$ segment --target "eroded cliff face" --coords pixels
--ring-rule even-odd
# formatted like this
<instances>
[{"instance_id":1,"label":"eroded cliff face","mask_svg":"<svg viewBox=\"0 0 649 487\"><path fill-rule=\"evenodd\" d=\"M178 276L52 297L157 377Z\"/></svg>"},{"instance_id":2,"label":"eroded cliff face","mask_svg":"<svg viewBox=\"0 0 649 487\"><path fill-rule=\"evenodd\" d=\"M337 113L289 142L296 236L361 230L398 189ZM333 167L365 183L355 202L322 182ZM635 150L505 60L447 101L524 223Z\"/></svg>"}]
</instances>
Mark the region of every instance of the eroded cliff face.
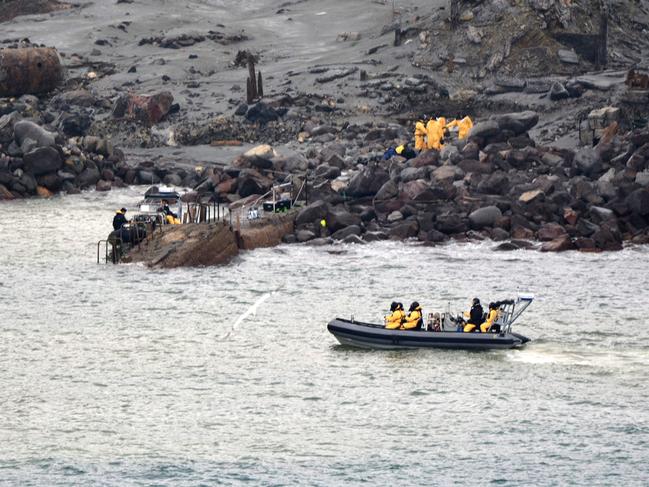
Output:
<instances>
[{"instance_id":1,"label":"eroded cliff face","mask_svg":"<svg viewBox=\"0 0 649 487\"><path fill-rule=\"evenodd\" d=\"M224 265L239 254L239 250L252 250L256 248L274 246L280 244L284 236L292 233L294 215L270 215L262 220L246 225L238 230L225 223L169 225L163 227L155 232L138 246L134 247L121 261L131 263L143 262L148 266L166 268L208 266Z\"/></svg>"}]
</instances>

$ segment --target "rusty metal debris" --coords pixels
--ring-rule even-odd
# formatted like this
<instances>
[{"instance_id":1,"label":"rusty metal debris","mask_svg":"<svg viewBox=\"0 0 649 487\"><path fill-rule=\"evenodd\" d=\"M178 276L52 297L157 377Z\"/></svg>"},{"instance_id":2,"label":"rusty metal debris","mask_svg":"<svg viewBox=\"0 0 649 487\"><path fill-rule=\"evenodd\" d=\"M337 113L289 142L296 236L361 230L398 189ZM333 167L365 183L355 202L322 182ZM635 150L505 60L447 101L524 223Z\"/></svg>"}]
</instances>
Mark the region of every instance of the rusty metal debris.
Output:
<instances>
[{"instance_id":1,"label":"rusty metal debris","mask_svg":"<svg viewBox=\"0 0 649 487\"><path fill-rule=\"evenodd\" d=\"M0 96L20 96L26 94L36 94L50 92L59 85L63 78L63 71L57 50L53 48L31 48L0 49Z\"/></svg>"}]
</instances>

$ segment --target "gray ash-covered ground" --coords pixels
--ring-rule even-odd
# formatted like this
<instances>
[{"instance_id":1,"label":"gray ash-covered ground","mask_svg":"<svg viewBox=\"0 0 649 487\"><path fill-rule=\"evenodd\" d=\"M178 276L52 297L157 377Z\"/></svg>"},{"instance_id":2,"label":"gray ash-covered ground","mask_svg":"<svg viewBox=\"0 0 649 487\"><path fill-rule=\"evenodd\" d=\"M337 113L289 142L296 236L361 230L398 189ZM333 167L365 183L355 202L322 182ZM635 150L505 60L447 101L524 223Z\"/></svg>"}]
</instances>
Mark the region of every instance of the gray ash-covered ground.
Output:
<instances>
[{"instance_id":1,"label":"gray ash-covered ground","mask_svg":"<svg viewBox=\"0 0 649 487\"><path fill-rule=\"evenodd\" d=\"M642 130L630 131L647 116L647 96L624 85L628 68L647 69L649 1L609 2L607 66L600 69L585 36L599 33L601 2L557 0L463 2L458 27L450 28L448 1L298 1L232 2L209 1L166 2L146 1L89 2L64 11L20 18L4 23L0 47L43 45L57 47L66 70L66 81L55 93L0 100L3 196L7 198L62 190L71 191L94 184L101 189L128 184L160 181L194 187L198 197L231 201L265 190L287 172L297 176L309 171L313 194L322 198L333 221L347 221L345 238L417 237L430 242L452 237L557 240L556 248L617 249L622 240L645 241L649 212L646 204L648 151ZM388 147L411 139L415 121L423 116L461 117L467 115L484 122L469 142L449 143L443 153L424 154L408 163L398 158L381 162L382 153ZM595 148L579 148L578 124L590 111L610 105L621 107L617 130ZM17 139L10 129L18 119L26 119L59 136L54 146L59 155L40 147L50 159L35 162L41 174L33 173L34 157L25 157L34 146ZM264 95L260 103L246 104L246 56L253 56L263 77ZM272 144L278 153L250 158L237 157L237 146ZM295 239L308 240L320 234L318 228L302 218ZM520 126L497 114L529 111ZM477 223L469 216L482 207L490 207L490 218ZM335 220L337 210L359 216Z\"/></svg>"}]
</instances>

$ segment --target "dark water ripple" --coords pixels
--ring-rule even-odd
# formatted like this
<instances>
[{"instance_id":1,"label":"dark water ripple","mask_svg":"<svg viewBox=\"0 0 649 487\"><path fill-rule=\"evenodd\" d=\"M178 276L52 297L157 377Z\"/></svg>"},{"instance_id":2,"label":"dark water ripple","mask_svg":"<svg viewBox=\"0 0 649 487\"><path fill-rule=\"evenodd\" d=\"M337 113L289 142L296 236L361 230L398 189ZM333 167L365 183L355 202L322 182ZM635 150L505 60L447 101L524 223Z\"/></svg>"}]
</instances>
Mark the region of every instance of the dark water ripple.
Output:
<instances>
[{"instance_id":1,"label":"dark water ripple","mask_svg":"<svg viewBox=\"0 0 649 487\"><path fill-rule=\"evenodd\" d=\"M136 190L3 204L0 255L2 310L0 352L0 481L9 485L339 485L645 485L649 474L647 450L649 439L646 386L649 373L646 285L649 265L645 248L598 255L490 252L488 244L452 245L435 248L387 243L341 250L294 246L253 251L224 268L151 271L138 266L96 266L94 241L104 238L114 209L139 198ZM441 351L358 351L338 346L324 324L335 314L376 321L392 299L421 301L426 310L465 306L475 294L487 301L530 290L538 296L518 330L535 340L524 350L481 353ZM256 312L237 320L257 303Z\"/></svg>"}]
</instances>

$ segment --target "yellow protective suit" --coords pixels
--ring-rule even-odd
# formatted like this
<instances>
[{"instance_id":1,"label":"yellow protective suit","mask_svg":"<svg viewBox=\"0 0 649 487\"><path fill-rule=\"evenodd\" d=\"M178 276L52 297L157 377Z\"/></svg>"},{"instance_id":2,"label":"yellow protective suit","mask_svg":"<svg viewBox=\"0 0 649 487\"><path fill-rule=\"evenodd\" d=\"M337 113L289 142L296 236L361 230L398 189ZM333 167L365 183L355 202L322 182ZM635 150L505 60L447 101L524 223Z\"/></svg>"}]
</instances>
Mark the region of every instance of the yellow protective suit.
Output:
<instances>
[{"instance_id":1,"label":"yellow protective suit","mask_svg":"<svg viewBox=\"0 0 649 487\"><path fill-rule=\"evenodd\" d=\"M403 152L405 148L405 145L403 144L396 147L395 152L399 155L401 155Z\"/></svg>"},{"instance_id":2,"label":"yellow protective suit","mask_svg":"<svg viewBox=\"0 0 649 487\"><path fill-rule=\"evenodd\" d=\"M425 126L422 121L417 121L416 123L414 135L415 137L415 150L420 151L426 149L426 139L427 131Z\"/></svg>"},{"instance_id":3,"label":"yellow protective suit","mask_svg":"<svg viewBox=\"0 0 649 487\"><path fill-rule=\"evenodd\" d=\"M464 326L463 331L463 332L467 333L472 332L476 329L476 325L471 323L468 323Z\"/></svg>"},{"instance_id":4,"label":"yellow protective suit","mask_svg":"<svg viewBox=\"0 0 649 487\"><path fill-rule=\"evenodd\" d=\"M467 116L460 120L455 119L447 124L445 128L449 129L453 127L458 127L458 139L462 140L467 137L470 131L473 126L473 123L470 117Z\"/></svg>"},{"instance_id":5,"label":"yellow protective suit","mask_svg":"<svg viewBox=\"0 0 649 487\"><path fill-rule=\"evenodd\" d=\"M405 321L401 327L403 329L412 329L417 328L418 324L422 318L421 307L417 307L414 311L411 312L406 316Z\"/></svg>"},{"instance_id":6,"label":"yellow protective suit","mask_svg":"<svg viewBox=\"0 0 649 487\"><path fill-rule=\"evenodd\" d=\"M486 321L480 325L480 331L484 333L487 333L493 324L497 319L500 312L496 309L491 309L489 313L488 317Z\"/></svg>"},{"instance_id":7,"label":"yellow protective suit","mask_svg":"<svg viewBox=\"0 0 649 487\"><path fill-rule=\"evenodd\" d=\"M404 311L399 309L394 311L394 312L386 317L386 326L385 324L386 329L396 329L400 327L402 321L405 316Z\"/></svg>"},{"instance_id":8,"label":"yellow protective suit","mask_svg":"<svg viewBox=\"0 0 649 487\"><path fill-rule=\"evenodd\" d=\"M458 138L461 140L467 137L469 133L473 127L473 123L470 117L466 116L459 123L458 127L459 129L458 134Z\"/></svg>"},{"instance_id":9,"label":"yellow protective suit","mask_svg":"<svg viewBox=\"0 0 649 487\"><path fill-rule=\"evenodd\" d=\"M426 126L427 136L427 148L430 149L441 150L443 146L441 142L444 136L445 129L446 125L446 121L444 117L439 118L433 121L433 119L429 120Z\"/></svg>"},{"instance_id":10,"label":"yellow protective suit","mask_svg":"<svg viewBox=\"0 0 649 487\"><path fill-rule=\"evenodd\" d=\"M171 215L166 215L165 219L168 224L179 224L181 223L180 219L176 218L175 218Z\"/></svg>"}]
</instances>

